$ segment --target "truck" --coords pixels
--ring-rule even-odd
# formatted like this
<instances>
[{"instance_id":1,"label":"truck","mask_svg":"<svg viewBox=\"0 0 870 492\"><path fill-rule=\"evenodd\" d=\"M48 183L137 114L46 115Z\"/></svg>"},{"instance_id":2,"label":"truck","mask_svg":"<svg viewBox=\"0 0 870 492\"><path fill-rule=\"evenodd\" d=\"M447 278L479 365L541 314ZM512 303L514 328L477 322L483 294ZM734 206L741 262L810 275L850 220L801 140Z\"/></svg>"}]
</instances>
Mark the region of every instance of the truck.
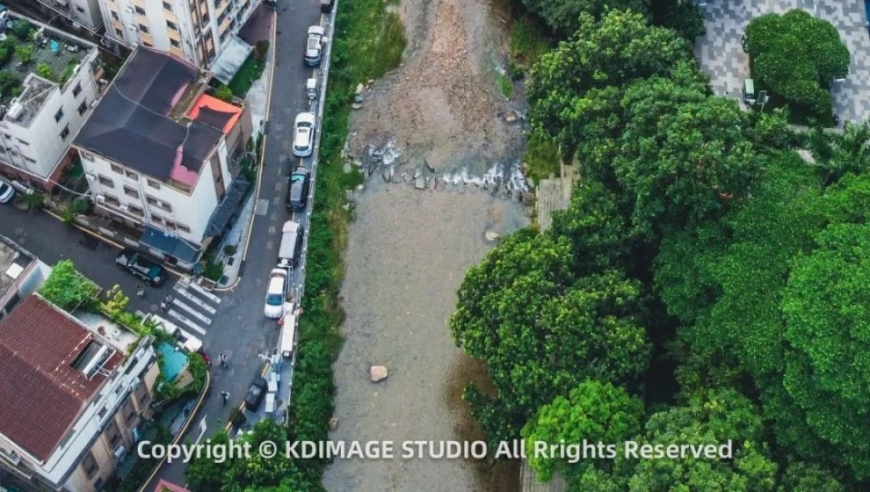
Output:
<instances>
[{"instance_id":1,"label":"truck","mask_svg":"<svg viewBox=\"0 0 870 492\"><path fill-rule=\"evenodd\" d=\"M279 346L280 353L283 358L288 359L292 357L294 348L297 314L296 309L291 307L282 319Z\"/></svg>"},{"instance_id":2,"label":"truck","mask_svg":"<svg viewBox=\"0 0 870 492\"><path fill-rule=\"evenodd\" d=\"M279 247L278 258L278 266L282 268L295 268L298 262L302 247L304 232L303 226L291 220L283 224L281 240Z\"/></svg>"}]
</instances>

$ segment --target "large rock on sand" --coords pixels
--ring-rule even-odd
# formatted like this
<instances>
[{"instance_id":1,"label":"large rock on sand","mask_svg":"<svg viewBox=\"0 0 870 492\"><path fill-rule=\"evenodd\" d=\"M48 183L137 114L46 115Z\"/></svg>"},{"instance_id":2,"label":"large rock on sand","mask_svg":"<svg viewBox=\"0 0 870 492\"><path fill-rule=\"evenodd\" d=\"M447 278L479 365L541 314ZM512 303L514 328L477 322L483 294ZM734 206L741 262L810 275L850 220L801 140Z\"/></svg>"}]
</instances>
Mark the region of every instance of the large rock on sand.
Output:
<instances>
[{"instance_id":1,"label":"large rock on sand","mask_svg":"<svg viewBox=\"0 0 870 492\"><path fill-rule=\"evenodd\" d=\"M372 382L376 383L386 379L388 376L388 369L384 366L374 365L370 367L370 378Z\"/></svg>"}]
</instances>

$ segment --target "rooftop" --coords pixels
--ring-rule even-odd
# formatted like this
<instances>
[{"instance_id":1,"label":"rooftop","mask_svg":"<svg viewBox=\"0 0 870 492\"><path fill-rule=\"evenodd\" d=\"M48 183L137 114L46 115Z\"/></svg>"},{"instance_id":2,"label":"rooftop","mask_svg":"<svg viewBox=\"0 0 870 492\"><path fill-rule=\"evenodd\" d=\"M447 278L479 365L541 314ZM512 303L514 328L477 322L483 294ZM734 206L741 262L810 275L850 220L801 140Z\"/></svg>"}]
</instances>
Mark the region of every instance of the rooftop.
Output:
<instances>
[{"instance_id":1,"label":"rooftop","mask_svg":"<svg viewBox=\"0 0 870 492\"><path fill-rule=\"evenodd\" d=\"M124 355L107 348L79 323L34 294L27 298L0 323L0 400L0 432L38 459L46 460L65 436L80 414L114 370L121 365Z\"/></svg>"},{"instance_id":2,"label":"rooftop","mask_svg":"<svg viewBox=\"0 0 870 492\"><path fill-rule=\"evenodd\" d=\"M136 346L141 337L137 334L119 324L114 322L102 314L88 312L83 310L78 310L74 315L77 320L87 327L88 330L99 335L116 348L126 353L130 352L131 348Z\"/></svg>"},{"instance_id":3,"label":"rooftop","mask_svg":"<svg viewBox=\"0 0 870 492\"><path fill-rule=\"evenodd\" d=\"M30 264L37 260L18 247L10 240L0 235L0 298L4 297L6 293L26 270Z\"/></svg>"},{"instance_id":4,"label":"rooftop","mask_svg":"<svg viewBox=\"0 0 870 492\"><path fill-rule=\"evenodd\" d=\"M94 45L63 32L5 10L0 10L0 105L5 106L3 119L27 127L40 111L54 88L63 86L81 65L89 53L97 49Z\"/></svg>"},{"instance_id":5,"label":"rooftop","mask_svg":"<svg viewBox=\"0 0 870 492\"><path fill-rule=\"evenodd\" d=\"M139 46L132 54L74 141L80 147L162 181L189 186L194 184L206 158L221 139L224 125L232 115L220 115L225 109L214 109L212 104L201 105L207 75L187 62L167 54Z\"/></svg>"}]
</instances>

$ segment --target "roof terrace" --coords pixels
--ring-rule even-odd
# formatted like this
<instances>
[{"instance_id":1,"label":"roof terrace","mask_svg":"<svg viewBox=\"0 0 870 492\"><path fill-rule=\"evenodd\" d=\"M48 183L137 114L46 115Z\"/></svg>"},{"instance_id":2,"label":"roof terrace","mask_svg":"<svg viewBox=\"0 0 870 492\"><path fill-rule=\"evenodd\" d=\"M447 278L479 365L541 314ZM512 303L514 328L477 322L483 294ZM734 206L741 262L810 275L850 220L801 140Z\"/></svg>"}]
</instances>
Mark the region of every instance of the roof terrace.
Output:
<instances>
[{"instance_id":1,"label":"roof terrace","mask_svg":"<svg viewBox=\"0 0 870 492\"><path fill-rule=\"evenodd\" d=\"M85 41L3 9L0 13L0 105L4 106L4 119L26 127L32 122L55 87L62 87L78 70L86 58L96 47Z\"/></svg>"},{"instance_id":2,"label":"roof terrace","mask_svg":"<svg viewBox=\"0 0 870 492\"><path fill-rule=\"evenodd\" d=\"M0 235L0 300L4 297L7 291L15 284L31 263L37 261L27 253L16 246L4 237Z\"/></svg>"}]
</instances>

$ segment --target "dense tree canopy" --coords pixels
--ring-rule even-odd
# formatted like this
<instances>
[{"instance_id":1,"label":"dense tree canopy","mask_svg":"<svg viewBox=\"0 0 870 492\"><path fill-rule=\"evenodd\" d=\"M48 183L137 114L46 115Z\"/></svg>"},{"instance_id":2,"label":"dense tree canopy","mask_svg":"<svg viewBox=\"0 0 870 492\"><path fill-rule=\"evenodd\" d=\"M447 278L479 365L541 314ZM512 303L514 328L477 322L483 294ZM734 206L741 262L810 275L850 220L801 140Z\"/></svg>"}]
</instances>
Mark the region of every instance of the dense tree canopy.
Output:
<instances>
[{"instance_id":1,"label":"dense tree canopy","mask_svg":"<svg viewBox=\"0 0 870 492\"><path fill-rule=\"evenodd\" d=\"M583 13L599 19L607 10L630 10L647 16L649 12L649 0L523 0L524 5L531 11L542 17L549 27L565 36L569 36L576 32L579 26L579 19Z\"/></svg>"},{"instance_id":2,"label":"dense tree canopy","mask_svg":"<svg viewBox=\"0 0 870 492\"><path fill-rule=\"evenodd\" d=\"M831 101L828 89L831 82L848 74L850 55L848 48L842 42L836 28L828 22L814 17L804 10L797 9L781 14L770 13L753 19L746 28L746 49L750 56L753 76L771 90L788 101L811 109L817 114L822 114L830 109Z\"/></svg>"}]
</instances>

